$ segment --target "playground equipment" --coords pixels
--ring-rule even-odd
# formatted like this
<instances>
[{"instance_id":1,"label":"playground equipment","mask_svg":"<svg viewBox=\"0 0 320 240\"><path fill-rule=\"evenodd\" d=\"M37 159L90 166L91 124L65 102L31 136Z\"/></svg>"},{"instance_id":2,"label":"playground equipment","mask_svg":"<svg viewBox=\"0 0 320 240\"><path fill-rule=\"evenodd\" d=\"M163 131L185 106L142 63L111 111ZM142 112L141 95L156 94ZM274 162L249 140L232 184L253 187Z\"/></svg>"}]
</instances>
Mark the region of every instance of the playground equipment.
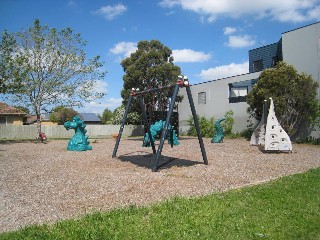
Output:
<instances>
[{"instance_id":1,"label":"playground equipment","mask_svg":"<svg viewBox=\"0 0 320 240\"><path fill-rule=\"evenodd\" d=\"M162 120L160 120L155 123L156 124L151 125L150 129L151 135L153 142L154 142L158 135L160 135L163 130L165 122ZM175 145L179 145L179 141L176 132L171 125L170 123L167 130L171 133L170 134L168 137L168 143L172 145L171 146ZM148 133L146 133L144 138L142 146L145 147L150 147L151 145L151 143L150 138ZM168 133L167 134L168 136Z\"/></svg>"},{"instance_id":2,"label":"playground equipment","mask_svg":"<svg viewBox=\"0 0 320 240\"><path fill-rule=\"evenodd\" d=\"M214 124L215 132L215 133L211 141L211 143L219 143L223 142L224 136L224 131L221 125L221 122L225 120L225 118L221 118L217 120L216 120Z\"/></svg>"},{"instance_id":3,"label":"playground equipment","mask_svg":"<svg viewBox=\"0 0 320 240\"><path fill-rule=\"evenodd\" d=\"M64 123L64 127L68 130L70 129L74 129L76 131L75 132L74 136L70 139L68 143L67 150L72 151L81 151L92 150L92 146L89 146L90 141L88 141L88 136L85 135L87 131L85 128L86 124L81 120L80 116L75 116L74 118L73 116L73 121L68 121Z\"/></svg>"},{"instance_id":4,"label":"playground equipment","mask_svg":"<svg viewBox=\"0 0 320 240\"><path fill-rule=\"evenodd\" d=\"M37 143L38 142L46 143L47 139L47 138L44 132L40 132L38 135L38 137L36 139Z\"/></svg>"},{"instance_id":5,"label":"playground equipment","mask_svg":"<svg viewBox=\"0 0 320 240\"><path fill-rule=\"evenodd\" d=\"M291 141L288 135L281 126L276 118L274 108L274 104L272 98L268 98L270 99L270 104L268 116L266 118L266 106L267 100L264 101L263 114L262 118L258 126L254 131L251 137L250 144L253 145L264 145L264 151L287 151L292 152L292 146Z\"/></svg>"},{"instance_id":6,"label":"playground equipment","mask_svg":"<svg viewBox=\"0 0 320 240\"><path fill-rule=\"evenodd\" d=\"M129 96L125 111L119 131L119 133L114 149L112 156L113 158L116 157L117 152L126 120L129 109L133 99L134 98L138 97L144 120L144 124L146 128L148 135L146 134L145 138L147 138L151 145L153 151L154 157L152 169L153 172L157 171L159 167L159 160L168 131L169 125L172 115L174 106L177 96L179 89L185 87L187 93L192 114L202 154L204 164L208 164L207 158L199 126L196 112L190 88L188 78L185 76L178 76L177 82L174 84L146 90L141 92L139 89L132 89L132 90ZM162 123L162 129L160 141L158 149L156 151L154 141L152 137L153 136L150 129L145 109L143 97L145 94L163 91L165 90L173 90L166 119L164 123ZM171 145L173 142L171 139Z\"/></svg>"}]
</instances>

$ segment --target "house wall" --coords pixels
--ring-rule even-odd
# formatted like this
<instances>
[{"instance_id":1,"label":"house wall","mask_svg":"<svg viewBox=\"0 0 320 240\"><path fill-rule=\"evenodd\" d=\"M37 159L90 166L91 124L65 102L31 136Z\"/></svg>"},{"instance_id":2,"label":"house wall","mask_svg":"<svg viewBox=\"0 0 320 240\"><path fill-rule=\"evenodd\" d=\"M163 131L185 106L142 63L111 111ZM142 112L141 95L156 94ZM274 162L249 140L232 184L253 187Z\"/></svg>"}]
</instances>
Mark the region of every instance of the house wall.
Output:
<instances>
[{"instance_id":1,"label":"house wall","mask_svg":"<svg viewBox=\"0 0 320 240\"><path fill-rule=\"evenodd\" d=\"M234 116L235 124L234 122L233 132L239 132L247 128L247 121L249 118L247 111L248 104L245 102L229 103L229 83L239 82L258 78L261 72L255 72L257 73L245 74L217 80L194 85L190 86L195 107L197 114L204 117L208 119L214 117L215 119L222 118L227 111L231 110L234 112ZM189 127L188 124L188 120L192 115L187 94L185 88L179 90L179 94L185 96L180 104L179 102L179 132L185 133ZM205 92L206 94L206 103L202 104L198 102L198 93Z\"/></svg>"},{"instance_id":2,"label":"house wall","mask_svg":"<svg viewBox=\"0 0 320 240\"><path fill-rule=\"evenodd\" d=\"M302 28L296 29L282 34L283 48L282 46L283 56L283 60L287 63L292 65L300 72L304 72L311 75L314 80L318 82L320 87L320 22L312 24ZM320 128L314 128L310 135L311 136L316 138L320 138ZM319 101L320 99L320 88L318 88L317 92Z\"/></svg>"},{"instance_id":3,"label":"house wall","mask_svg":"<svg viewBox=\"0 0 320 240\"><path fill-rule=\"evenodd\" d=\"M282 34L282 42L283 60L287 63L292 65L300 72L304 72L308 74L312 75L313 79L320 84L320 22L305 27L293 30ZM320 100L320 90L318 87L318 95Z\"/></svg>"},{"instance_id":4,"label":"house wall","mask_svg":"<svg viewBox=\"0 0 320 240\"><path fill-rule=\"evenodd\" d=\"M23 125L23 117L21 116L1 116L2 120L1 118L1 125Z\"/></svg>"}]
</instances>

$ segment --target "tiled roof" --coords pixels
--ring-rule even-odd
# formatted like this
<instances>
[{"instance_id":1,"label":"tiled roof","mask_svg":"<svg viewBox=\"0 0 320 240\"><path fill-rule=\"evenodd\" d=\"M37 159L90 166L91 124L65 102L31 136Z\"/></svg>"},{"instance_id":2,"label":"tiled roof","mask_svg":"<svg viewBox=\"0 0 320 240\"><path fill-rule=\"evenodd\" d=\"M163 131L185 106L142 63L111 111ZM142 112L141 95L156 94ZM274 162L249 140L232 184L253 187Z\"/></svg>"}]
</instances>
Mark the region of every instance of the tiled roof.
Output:
<instances>
[{"instance_id":1,"label":"tiled roof","mask_svg":"<svg viewBox=\"0 0 320 240\"><path fill-rule=\"evenodd\" d=\"M28 114L16 108L12 107L5 103L1 102L0 103L0 114L13 115L26 115Z\"/></svg>"},{"instance_id":2,"label":"tiled roof","mask_svg":"<svg viewBox=\"0 0 320 240\"><path fill-rule=\"evenodd\" d=\"M101 121L97 115L93 113L79 113L80 117L82 118L84 122L99 122Z\"/></svg>"}]
</instances>

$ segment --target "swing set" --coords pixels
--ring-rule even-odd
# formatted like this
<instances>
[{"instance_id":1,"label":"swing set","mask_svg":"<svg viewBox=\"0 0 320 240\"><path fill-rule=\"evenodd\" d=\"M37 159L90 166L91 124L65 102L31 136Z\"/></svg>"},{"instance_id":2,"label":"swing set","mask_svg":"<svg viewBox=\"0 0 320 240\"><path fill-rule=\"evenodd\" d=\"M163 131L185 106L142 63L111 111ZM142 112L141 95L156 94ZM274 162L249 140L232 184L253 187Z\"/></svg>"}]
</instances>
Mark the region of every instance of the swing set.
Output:
<instances>
[{"instance_id":1,"label":"swing set","mask_svg":"<svg viewBox=\"0 0 320 240\"><path fill-rule=\"evenodd\" d=\"M201 135L197 116L189 84L188 78L185 76L178 76L177 83L166 86L161 86L157 88L150 89L143 91L138 90L140 89L132 89L131 93L130 93L119 131L112 156L112 158L116 157L117 152L126 120L133 98L138 98L144 119L144 123L146 127L147 133L151 136L150 126L148 121L147 114L145 108L143 96L149 93L159 92L165 90L173 90L165 123L162 131L159 145L157 150L156 150L154 142L152 138L150 138L150 141L154 156L152 167L152 171L156 172L160 166L159 165L159 161L168 130L172 115L176 99L180 88L185 87L187 93L196 131L197 133L198 139L202 154L203 161L206 166L208 162L203 142L202 135Z\"/></svg>"}]
</instances>

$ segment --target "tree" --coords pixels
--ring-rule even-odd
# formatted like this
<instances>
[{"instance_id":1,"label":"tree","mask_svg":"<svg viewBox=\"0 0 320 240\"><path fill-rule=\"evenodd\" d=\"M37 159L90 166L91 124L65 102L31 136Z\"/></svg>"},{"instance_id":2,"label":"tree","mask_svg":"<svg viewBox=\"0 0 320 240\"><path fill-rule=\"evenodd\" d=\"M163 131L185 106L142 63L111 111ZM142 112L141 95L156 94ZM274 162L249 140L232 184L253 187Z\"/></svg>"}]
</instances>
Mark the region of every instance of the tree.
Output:
<instances>
[{"instance_id":1,"label":"tree","mask_svg":"<svg viewBox=\"0 0 320 240\"><path fill-rule=\"evenodd\" d=\"M121 124L125 111L125 106L123 105L121 105L114 110L112 120L112 124L119 125ZM139 113L135 112L131 112L127 114L126 122L127 124L131 124L136 125L141 124L141 121Z\"/></svg>"},{"instance_id":2,"label":"tree","mask_svg":"<svg viewBox=\"0 0 320 240\"><path fill-rule=\"evenodd\" d=\"M14 54L19 50L16 45L16 41L14 37L5 30L2 34L0 45L0 93L4 94L5 93L11 93L15 92L19 90L21 86L22 80L25 76L25 72L26 73L24 68L20 68L14 67L18 64L23 60L22 56ZM14 58L11 56L15 56Z\"/></svg>"},{"instance_id":3,"label":"tree","mask_svg":"<svg viewBox=\"0 0 320 240\"><path fill-rule=\"evenodd\" d=\"M6 32L2 38L1 46L6 46L1 49L2 51L0 63L5 61L4 57L9 60L10 66L3 64L0 66L5 70L1 70L1 74L6 73L1 77L5 82L14 82L16 78L22 79L21 86L9 96L15 100L29 105L27 106L32 108L37 117L38 132L41 133L41 122L40 120L41 110L50 107L59 105L71 107L76 106L81 106L86 102L103 97L105 93L99 92L96 88L99 80L104 78L105 72L101 70L102 64L98 55L87 61L86 54L83 49L86 44L79 33L75 34L71 28L59 30L40 25L40 21L36 19L33 26L25 30L15 33L10 34ZM12 74L12 69L20 69L20 72Z\"/></svg>"},{"instance_id":4,"label":"tree","mask_svg":"<svg viewBox=\"0 0 320 240\"><path fill-rule=\"evenodd\" d=\"M67 108L62 106L57 106L59 107L54 108L52 113L50 115L50 121L57 123L60 125L63 125L66 121L70 121L74 118L73 117L78 115L78 112L71 108Z\"/></svg>"},{"instance_id":5,"label":"tree","mask_svg":"<svg viewBox=\"0 0 320 240\"><path fill-rule=\"evenodd\" d=\"M112 122L113 112L107 108L103 111L102 117L101 115L101 120L102 124L112 124Z\"/></svg>"},{"instance_id":6,"label":"tree","mask_svg":"<svg viewBox=\"0 0 320 240\"><path fill-rule=\"evenodd\" d=\"M313 80L311 76L304 73L299 74L294 68L294 67L283 62L279 62L274 68L269 68L265 70L260 74L258 82L254 86L251 92L248 93L247 98L247 102L249 106L248 110L251 115L257 119L261 119L263 108L263 101L272 97L275 105L275 113L279 122L291 138L292 137L296 137L297 130L307 123L313 123L319 115L319 103L317 99L317 93L318 83Z\"/></svg>"},{"instance_id":7,"label":"tree","mask_svg":"<svg viewBox=\"0 0 320 240\"><path fill-rule=\"evenodd\" d=\"M153 40L149 41L142 41L138 42L137 50L129 57L123 60L121 64L125 73L123 77L124 82L122 91L120 92L123 99L123 103L125 106L132 88L138 88L141 90L145 90L155 88L159 86L165 86L176 82L178 75L180 75L181 71L179 67L174 65L173 62L172 51L157 40ZM143 96L146 103L150 103L147 107L146 111L152 110L161 110L161 106L167 106L168 102L168 98L172 94L165 91ZM129 112L141 113L140 106L138 102L133 102Z\"/></svg>"}]
</instances>

